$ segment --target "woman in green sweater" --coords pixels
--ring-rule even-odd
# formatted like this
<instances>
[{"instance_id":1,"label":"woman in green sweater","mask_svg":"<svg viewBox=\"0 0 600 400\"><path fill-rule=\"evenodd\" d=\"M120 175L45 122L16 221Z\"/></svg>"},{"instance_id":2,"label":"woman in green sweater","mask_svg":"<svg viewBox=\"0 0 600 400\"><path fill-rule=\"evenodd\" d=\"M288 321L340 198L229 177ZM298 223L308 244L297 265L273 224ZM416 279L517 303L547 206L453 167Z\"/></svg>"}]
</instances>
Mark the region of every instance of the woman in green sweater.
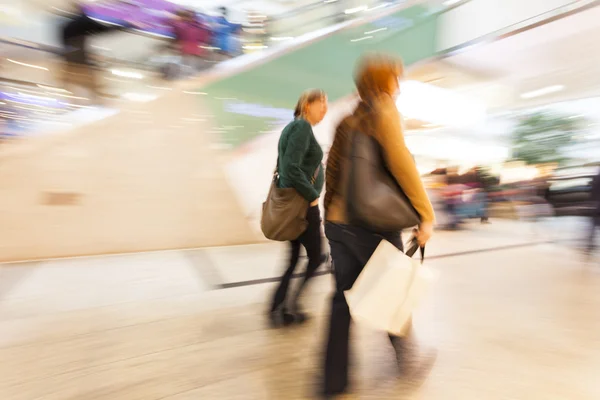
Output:
<instances>
[{"instance_id":1,"label":"woman in green sweater","mask_svg":"<svg viewBox=\"0 0 600 400\"><path fill-rule=\"evenodd\" d=\"M306 319L299 306L298 302L300 294L306 283L312 276L321 263L322 242L321 235L321 216L319 208L319 200L324 184L324 173L322 165L323 152L313 133L312 127L322 121L327 111L327 95L321 90L313 89L303 93L298 102L294 114L294 120L283 129L278 146L278 160L279 188L294 188L309 204L307 215L308 226L305 232L297 239L290 243L290 255L286 270L273 297L269 314L270 321L274 325L302 322ZM290 307L286 307L286 297L291 278L298 262L301 245L305 248L308 259L308 263L305 276L294 297Z\"/></svg>"}]
</instances>

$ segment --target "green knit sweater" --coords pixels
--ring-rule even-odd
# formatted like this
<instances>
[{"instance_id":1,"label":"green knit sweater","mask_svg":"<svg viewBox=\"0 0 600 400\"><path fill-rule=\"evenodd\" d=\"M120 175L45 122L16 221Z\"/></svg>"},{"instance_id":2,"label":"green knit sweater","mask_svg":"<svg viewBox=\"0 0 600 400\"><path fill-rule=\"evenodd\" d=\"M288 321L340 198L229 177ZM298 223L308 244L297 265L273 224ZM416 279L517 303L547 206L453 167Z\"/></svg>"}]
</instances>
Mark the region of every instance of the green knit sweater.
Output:
<instances>
[{"instance_id":1,"label":"green knit sweater","mask_svg":"<svg viewBox=\"0 0 600 400\"><path fill-rule=\"evenodd\" d=\"M295 188L302 197L311 202L319 198L324 185L324 172L322 166L323 152L313 133L311 125L306 120L298 118L288 124L283 130L278 144L279 184L279 188ZM319 171L315 180L313 177L318 167Z\"/></svg>"}]
</instances>

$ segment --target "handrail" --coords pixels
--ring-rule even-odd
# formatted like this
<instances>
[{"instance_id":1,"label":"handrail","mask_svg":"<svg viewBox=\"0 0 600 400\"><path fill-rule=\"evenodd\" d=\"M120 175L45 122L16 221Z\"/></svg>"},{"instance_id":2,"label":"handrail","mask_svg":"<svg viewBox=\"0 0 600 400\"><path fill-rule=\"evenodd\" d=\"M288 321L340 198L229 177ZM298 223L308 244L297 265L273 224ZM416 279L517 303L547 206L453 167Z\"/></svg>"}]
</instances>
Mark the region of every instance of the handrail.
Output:
<instances>
[{"instance_id":1,"label":"handrail","mask_svg":"<svg viewBox=\"0 0 600 400\"><path fill-rule=\"evenodd\" d=\"M18 85L30 87L30 86L34 87L38 87L38 85L43 85L40 83L36 82L26 81L15 79L10 78L0 77L0 83L3 84L7 83L8 84L14 85ZM52 85L45 84L42 86L51 87L55 87Z\"/></svg>"},{"instance_id":2,"label":"handrail","mask_svg":"<svg viewBox=\"0 0 600 400\"><path fill-rule=\"evenodd\" d=\"M328 5L322 1L324 0L319 0L296 8L285 12L281 14L274 16L271 21L279 22L285 19L290 18L296 17L303 14L315 9L321 6ZM170 37L157 33L149 32L141 30L133 29L131 31L138 35L145 36L157 39L167 39ZM62 10L57 9L51 12L52 14L65 17L66 16L65 12L61 12ZM336 15L331 14L330 17L337 16L343 13L338 13L334 14ZM93 19L102 21L100 18L94 17ZM385 2L385 0L378 0L381 2ZM109 23L115 24L113 21ZM391 0L397 2L398 0ZM103 22L109 22L108 20ZM308 22L313 23L314 21ZM399 0L402 1L406 0ZM388 3L392 4L391 2Z\"/></svg>"},{"instance_id":3,"label":"handrail","mask_svg":"<svg viewBox=\"0 0 600 400\"><path fill-rule=\"evenodd\" d=\"M12 45L24 48L35 51L43 52L55 55L59 55L62 53L62 49L59 47L48 45L44 45L22 40L18 39L10 38L4 38L0 37L0 44ZM105 58L110 62L128 66L134 67L138 69L144 69L144 63L141 63L133 61L124 60L116 58L109 58ZM0 80L7 80L4 78L0 78Z\"/></svg>"},{"instance_id":4,"label":"handrail","mask_svg":"<svg viewBox=\"0 0 600 400\"><path fill-rule=\"evenodd\" d=\"M466 49L470 48L475 45L507 38L566 17L582 12L600 5L600 0L575 0L572 2L527 18L518 22L504 27L496 31L491 32L475 38L450 48L443 49L443 56L448 57L455 55ZM457 4L451 8L457 8L472 0L468 0Z\"/></svg>"},{"instance_id":5,"label":"handrail","mask_svg":"<svg viewBox=\"0 0 600 400\"><path fill-rule=\"evenodd\" d=\"M60 54L63 50L59 47L39 44L28 41L17 39L0 37L0 43L8 44L23 47L35 51L47 52L53 54ZM339 17L343 14L347 21L354 20L362 17L362 14L348 15L338 12L339 13L331 14L315 19L312 21L294 27L288 30L298 29L302 27L307 27L331 18ZM125 66L133 67L137 69L147 69L148 65L144 62L136 61L124 60L116 58L104 57L107 61ZM297 16L307 11L314 9L315 5L323 4L321 0L319 2L306 5L285 13L285 19ZM379 3L386 3L390 5L390 8L396 8L401 4L406 2L406 0L391 0L387 2L383 0L374 1L372 5ZM272 31L268 33L272 35L277 32ZM140 31L135 31L135 34L140 34ZM156 38L155 34L153 37Z\"/></svg>"},{"instance_id":6,"label":"handrail","mask_svg":"<svg viewBox=\"0 0 600 400\"><path fill-rule=\"evenodd\" d=\"M54 46L44 45L24 40L7 37L0 37L0 43L5 44L12 45L29 49L38 51L51 53L55 54L59 54L60 48Z\"/></svg>"},{"instance_id":7,"label":"handrail","mask_svg":"<svg viewBox=\"0 0 600 400\"><path fill-rule=\"evenodd\" d=\"M297 16L309 11L313 10L325 4L322 0L310 3L288 11L274 17L275 20L283 19ZM333 5L336 3L328 3Z\"/></svg>"},{"instance_id":8,"label":"handrail","mask_svg":"<svg viewBox=\"0 0 600 400\"><path fill-rule=\"evenodd\" d=\"M14 45L34 50L57 54L62 50L58 47L47 45L42 45L37 43L9 37L0 37L0 43ZM271 19L272 23L280 23L289 18L294 18L311 11L319 7L324 5L323 0L318 1L304 5L288 11L276 16ZM343 12L338 11L318 18L313 20L297 24L288 30L298 29L301 27L309 26L321 21L342 17L349 17ZM159 40L164 40L169 38L165 36L140 30L134 29L129 32L137 35ZM376 1L376 3L388 3L392 6L404 1L392 0L387 2L383 0ZM53 14L63 16L63 14L54 10ZM277 30L270 33L279 33Z\"/></svg>"}]
</instances>

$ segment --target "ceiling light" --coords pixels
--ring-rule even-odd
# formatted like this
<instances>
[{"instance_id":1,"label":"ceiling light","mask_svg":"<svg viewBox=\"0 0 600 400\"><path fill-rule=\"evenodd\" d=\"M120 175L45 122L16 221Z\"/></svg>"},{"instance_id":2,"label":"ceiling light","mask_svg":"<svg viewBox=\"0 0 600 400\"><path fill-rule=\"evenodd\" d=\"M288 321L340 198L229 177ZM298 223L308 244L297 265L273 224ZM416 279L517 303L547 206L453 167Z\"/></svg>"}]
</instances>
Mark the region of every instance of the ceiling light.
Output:
<instances>
[{"instance_id":1,"label":"ceiling light","mask_svg":"<svg viewBox=\"0 0 600 400\"><path fill-rule=\"evenodd\" d=\"M147 85L148 88L159 90L165 90L169 91L173 89L168 87L163 87L157 86Z\"/></svg>"},{"instance_id":2,"label":"ceiling light","mask_svg":"<svg viewBox=\"0 0 600 400\"><path fill-rule=\"evenodd\" d=\"M205 119L197 118L182 118L182 121L191 122L202 122L206 121Z\"/></svg>"},{"instance_id":3,"label":"ceiling light","mask_svg":"<svg viewBox=\"0 0 600 400\"><path fill-rule=\"evenodd\" d=\"M373 36L363 36L365 37L354 39L349 40L352 42L357 42L362 41L364 40L373 38Z\"/></svg>"},{"instance_id":4,"label":"ceiling light","mask_svg":"<svg viewBox=\"0 0 600 400\"><path fill-rule=\"evenodd\" d=\"M87 106L75 104L68 103L62 102L60 102L61 105L74 108L83 108L87 109L94 108L93 106Z\"/></svg>"},{"instance_id":5,"label":"ceiling light","mask_svg":"<svg viewBox=\"0 0 600 400\"><path fill-rule=\"evenodd\" d=\"M70 95L57 93L54 93L55 96L63 97L68 98L79 100L88 100L90 99L82 97Z\"/></svg>"},{"instance_id":6,"label":"ceiling light","mask_svg":"<svg viewBox=\"0 0 600 400\"><path fill-rule=\"evenodd\" d=\"M40 100L45 101L56 102L56 99L49 97L45 97L37 95L33 95L20 92L18 93L18 97L24 98L32 100Z\"/></svg>"},{"instance_id":7,"label":"ceiling light","mask_svg":"<svg viewBox=\"0 0 600 400\"><path fill-rule=\"evenodd\" d=\"M374 11L379 9L384 8L390 5L392 3L386 2L379 5L369 8L368 7L368 11Z\"/></svg>"},{"instance_id":8,"label":"ceiling light","mask_svg":"<svg viewBox=\"0 0 600 400\"><path fill-rule=\"evenodd\" d=\"M148 94L136 93L125 93L122 97L128 100L138 102L146 102L154 100L158 97L157 96Z\"/></svg>"},{"instance_id":9,"label":"ceiling light","mask_svg":"<svg viewBox=\"0 0 600 400\"><path fill-rule=\"evenodd\" d=\"M72 12L66 11L66 10L55 7L53 7L51 8L61 13L63 13L71 15L78 15Z\"/></svg>"},{"instance_id":10,"label":"ceiling light","mask_svg":"<svg viewBox=\"0 0 600 400\"><path fill-rule=\"evenodd\" d=\"M10 59L7 58L7 62L8 61L15 64L28 67L42 70L49 71L48 68L43 67L35 65L25 63Z\"/></svg>"},{"instance_id":11,"label":"ceiling light","mask_svg":"<svg viewBox=\"0 0 600 400\"><path fill-rule=\"evenodd\" d=\"M368 35L383 31L387 30L389 28L385 27L382 27L384 28L381 28L365 32L365 35Z\"/></svg>"},{"instance_id":12,"label":"ceiling light","mask_svg":"<svg viewBox=\"0 0 600 400\"><path fill-rule=\"evenodd\" d=\"M369 8L366 6L362 6L358 7L349 9L347 9L343 12L348 15L356 13L367 10Z\"/></svg>"},{"instance_id":13,"label":"ceiling light","mask_svg":"<svg viewBox=\"0 0 600 400\"><path fill-rule=\"evenodd\" d=\"M447 0L443 2L443 5L448 7L449 6L455 5L456 4L460 2L462 0Z\"/></svg>"},{"instance_id":14,"label":"ceiling light","mask_svg":"<svg viewBox=\"0 0 600 400\"><path fill-rule=\"evenodd\" d=\"M45 94L45 93L40 91L32 90L21 88L14 87L10 86L7 86L8 89L14 90L20 92L18 93L24 92L28 92L37 95Z\"/></svg>"},{"instance_id":15,"label":"ceiling light","mask_svg":"<svg viewBox=\"0 0 600 400\"><path fill-rule=\"evenodd\" d=\"M45 90L52 91L62 92L64 93L71 94L73 93L69 91L64 89L47 86L37 84L37 88L38 87Z\"/></svg>"},{"instance_id":16,"label":"ceiling light","mask_svg":"<svg viewBox=\"0 0 600 400\"><path fill-rule=\"evenodd\" d=\"M546 95L558 92L564 90L565 86L563 85L551 85L553 86L548 86L540 89L528 92L523 93L519 96L524 99L529 99Z\"/></svg>"},{"instance_id":17,"label":"ceiling light","mask_svg":"<svg viewBox=\"0 0 600 400\"><path fill-rule=\"evenodd\" d=\"M46 110L33 108L29 107L21 106L13 106L16 108L22 109L24 110L40 112L48 113L52 113L55 112L51 109Z\"/></svg>"},{"instance_id":18,"label":"ceiling light","mask_svg":"<svg viewBox=\"0 0 600 400\"><path fill-rule=\"evenodd\" d=\"M264 49L268 48L268 46L262 45L246 45L242 47L244 48L242 49L249 50L255 50Z\"/></svg>"},{"instance_id":19,"label":"ceiling light","mask_svg":"<svg viewBox=\"0 0 600 400\"><path fill-rule=\"evenodd\" d=\"M113 75L121 77L136 79L143 79L143 75L139 73L131 71L126 71L114 69L110 71Z\"/></svg>"}]
</instances>

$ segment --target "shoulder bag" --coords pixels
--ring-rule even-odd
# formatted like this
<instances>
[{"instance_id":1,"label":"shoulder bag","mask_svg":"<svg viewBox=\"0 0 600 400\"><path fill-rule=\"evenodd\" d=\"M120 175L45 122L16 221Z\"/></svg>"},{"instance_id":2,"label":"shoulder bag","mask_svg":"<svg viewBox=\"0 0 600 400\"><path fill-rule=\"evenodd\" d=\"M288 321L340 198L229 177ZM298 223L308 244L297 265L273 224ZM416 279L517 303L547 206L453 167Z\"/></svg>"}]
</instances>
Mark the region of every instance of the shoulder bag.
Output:
<instances>
[{"instance_id":1,"label":"shoulder bag","mask_svg":"<svg viewBox=\"0 0 600 400\"><path fill-rule=\"evenodd\" d=\"M352 135L352 139L346 200L349 223L376 232L392 232L399 231L416 226L420 223L420 217L386 165L382 149L376 139L356 129Z\"/></svg>"},{"instance_id":2,"label":"shoulder bag","mask_svg":"<svg viewBox=\"0 0 600 400\"><path fill-rule=\"evenodd\" d=\"M261 220L261 230L266 238L275 241L290 241L295 240L306 231L308 224L306 217L309 205L309 202L305 199L293 188L279 188L278 183L279 179L278 168L276 168L273 177L268 195L266 200L263 204ZM314 185L322 166L318 166L311 180Z\"/></svg>"}]
</instances>

